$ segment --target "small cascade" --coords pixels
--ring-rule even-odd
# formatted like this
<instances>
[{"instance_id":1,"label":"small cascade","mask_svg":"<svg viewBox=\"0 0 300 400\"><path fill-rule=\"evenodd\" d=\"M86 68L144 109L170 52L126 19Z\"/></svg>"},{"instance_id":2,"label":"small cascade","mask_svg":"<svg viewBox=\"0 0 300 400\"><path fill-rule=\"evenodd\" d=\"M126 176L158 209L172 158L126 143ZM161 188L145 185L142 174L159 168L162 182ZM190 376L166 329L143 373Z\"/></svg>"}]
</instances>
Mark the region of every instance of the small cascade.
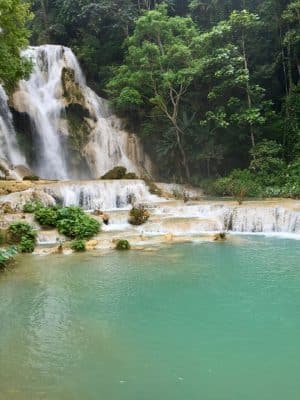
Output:
<instances>
[{"instance_id":1,"label":"small cascade","mask_svg":"<svg viewBox=\"0 0 300 400\"><path fill-rule=\"evenodd\" d=\"M20 152L16 137L12 122L12 116L9 109L7 101L8 100L4 90L0 84L0 163L3 169L10 170L15 166L20 165L26 165L25 159Z\"/></svg>"},{"instance_id":2,"label":"small cascade","mask_svg":"<svg viewBox=\"0 0 300 400\"><path fill-rule=\"evenodd\" d=\"M72 182L63 182L39 187L55 199L57 203L67 206L73 205L82 207L86 210L96 210L94 209L107 210L125 208L134 203L150 203L162 201L163 200L154 195L150 194L143 180L120 180L100 181Z\"/></svg>"},{"instance_id":3,"label":"small cascade","mask_svg":"<svg viewBox=\"0 0 300 400\"><path fill-rule=\"evenodd\" d=\"M32 60L33 70L28 80L21 81L17 90L12 97L13 107L17 113L29 116L31 123L31 136L34 142L35 152L31 167L40 177L51 179L81 179L98 178L117 165L125 166L128 170L139 174L147 170L152 173L150 160L145 154L139 141L136 136L123 130L121 121L111 112L107 101L97 96L85 83L85 79L75 56L69 48L56 45L45 45L37 47L31 47L23 54Z\"/></svg>"}]
</instances>

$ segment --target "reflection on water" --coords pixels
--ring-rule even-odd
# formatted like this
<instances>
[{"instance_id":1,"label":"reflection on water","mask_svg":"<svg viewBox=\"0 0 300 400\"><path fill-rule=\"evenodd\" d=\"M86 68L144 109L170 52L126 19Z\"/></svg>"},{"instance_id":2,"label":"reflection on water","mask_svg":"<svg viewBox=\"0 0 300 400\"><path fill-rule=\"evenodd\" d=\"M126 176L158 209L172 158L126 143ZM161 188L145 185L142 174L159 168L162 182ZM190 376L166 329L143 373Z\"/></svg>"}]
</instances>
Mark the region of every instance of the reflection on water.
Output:
<instances>
[{"instance_id":1,"label":"reflection on water","mask_svg":"<svg viewBox=\"0 0 300 400\"><path fill-rule=\"evenodd\" d=\"M98 257L93 254L45 257L24 256L17 267L0 276L0 399L73 399L149 400L182 399L271 399L296 399L299 392L298 374L300 363L299 335L300 331L300 274L298 262L300 255L299 242L255 237L245 237L233 243L204 243L173 246L154 253L141 252L115 253Z\"/></svg>"}]
</instances>

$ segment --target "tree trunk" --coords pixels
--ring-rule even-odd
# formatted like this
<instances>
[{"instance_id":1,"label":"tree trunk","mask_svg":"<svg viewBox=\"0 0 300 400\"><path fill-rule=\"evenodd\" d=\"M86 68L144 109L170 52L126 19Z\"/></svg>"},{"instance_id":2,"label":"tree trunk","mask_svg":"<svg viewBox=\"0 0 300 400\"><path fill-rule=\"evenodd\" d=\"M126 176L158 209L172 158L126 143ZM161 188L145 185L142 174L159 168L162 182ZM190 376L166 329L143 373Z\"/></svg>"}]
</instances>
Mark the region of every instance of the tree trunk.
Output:
<instances>
[{"instance_id":1,"label":"tree trunk","mask_svg":"<svg viewBox=\"0 0 300 400\"><path fill-rule=\"evenodd\" d=\"M186 156L185 151L183 147L181 139L181 135L183 132L178 126L176 121L172 121L173 124L176 132L177 143L182 157L182 163L185 170L185 174L188 181L190 181L190 172Z\"/></svg>"},{"instance_id":2,"label":"tree trunk","mask_svg":"<svg viewBox=\"0 0 300 400\"><path fill-rule=\"evenodd\" d=\"M246 52L245 43L245 39L243 34L242 36L242 46L244 65L244 69L248 74L250 80L250 75L248 65ZM250 91L249 80L248 80L246 84L246 95L248 107L250 110L252 106L252 103ZM250 123L250 134L252 147L256 146L255 145L255 139L253 127Z\"/></svg>"}]
</instances>

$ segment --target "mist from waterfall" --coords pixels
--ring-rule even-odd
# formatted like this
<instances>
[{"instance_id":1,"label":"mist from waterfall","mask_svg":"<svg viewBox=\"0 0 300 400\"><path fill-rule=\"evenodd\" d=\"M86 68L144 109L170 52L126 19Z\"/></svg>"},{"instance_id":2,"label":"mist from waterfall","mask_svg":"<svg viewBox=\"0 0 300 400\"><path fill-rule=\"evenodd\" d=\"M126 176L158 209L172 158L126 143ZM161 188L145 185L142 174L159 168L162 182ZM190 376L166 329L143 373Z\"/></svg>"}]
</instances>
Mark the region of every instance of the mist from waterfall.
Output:
<instances>
[{"instance_id":1,"label":"mist from waterfall","mask_svg":"<svg viewBox=\"0 0 300 400\"><path fill-rule=\"evenodd\" d=\"M27 165L24 157L21 153L18 145L15 132L13 127L12 118L7 102L8 100L4 90L0 84L0 159L7 164L8 168L13 165Z\"/></svg>"}]
</instances>

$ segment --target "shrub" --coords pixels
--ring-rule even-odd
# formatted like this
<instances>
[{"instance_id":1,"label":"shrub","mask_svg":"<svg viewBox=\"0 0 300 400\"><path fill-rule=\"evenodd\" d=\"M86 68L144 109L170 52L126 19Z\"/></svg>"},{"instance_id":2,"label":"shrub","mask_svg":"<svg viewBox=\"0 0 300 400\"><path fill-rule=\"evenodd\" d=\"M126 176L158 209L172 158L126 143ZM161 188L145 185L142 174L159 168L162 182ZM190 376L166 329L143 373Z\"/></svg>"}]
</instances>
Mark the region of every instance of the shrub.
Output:
<instances>
[{"instance_id":1,"label":"shrub","mask_svg":"<svg viewBox=\"0 0 300 400\"><path fill-rule=\"evenodd\" d=\"M35 246L37 233L36 232L31 225L26 222L14 222L9 226L8 233L8 237L9 243L15 244L19 245L19 250L22 252L33 252Z\"/></svg>"},{"instance_id":2,"label":"shrub","mask_svg":"<svg viewBox=\"0 0 300 400\"><path fill-rule=\"evenodd\" d=\"M3 269L7 267L9 263L13 261L17 253L18 252L16 247L15 246L11 246L6 249L0 249L0 269Z\"/></svg>"},{"instance_id":3,"label":"shrub","mask_svg":"<svg viewBox=\"0 0 300 400\"><path fill-rule=\"evenodd\" d=\"M71 249L75 251L76 252L81 252L86 251L86 242L84 240L80 239L75 239L71 244Z\"/></svg>"},{"instance_id":4,"label":"shrub","mask_svg":"<svg viewBox=\"0 0 300 400\"><path fill-rule=\"evenodd\" d=\"M24 213L35 213L38 209L43 207L43 204L41 202L37 201L31 201L29 202L28 202L24 205L23 210Z\"/></svg>"},{"instance_id":5,"label":"shrub","mask_svg":"<svg viewBox=\"0 0 300 400\"><path fill-rule=\"evenodd\" d=\"M250 155L252 156L252 160L250 164L250 169L254 172L257 179L262 185L271 186L280 186L284 183L285 179L284 174L285 174L286 166L284 162L281 158L282 150L282 146L275 141L269 140L264 139L250 150Z\"/></svg>"},{"instance_id":6,"label":"shrub","mask_svg":"<svg viewBox=\"0 0 300 400\"><path fill-rule=\"evenodd\" d=\"M146 223L150 216L150 215L149 211L143 206L141 205L137 207L133 207L130 211L129 216L129 223L133 225L141 225L145 223Z\"/></svg>"},{"instance_id":7,"label":"shrub","mask_svg":"<svg viewBox=\"0 0 300 400\"><path fill-rule=\"evenodd\" d=\"M36 209L35 214L35 218L36 220L41 226L46 227L55 227L57 224L58 215L58 211L56 207L41 207Z\"/></svg>"},{"instance_id":8,"label":"shrub","mask_svg":"<svg viewBox=\"0 0 300 400\"><path fill-rule=\"evenodd\" d=\"M57 210L57 226L59 233L63 234L71 238L82 239L86 239L90 238L95 235L100 231L101 224L96 220L85 214L83 210L79 207L67 207Z\"/></svg>"},{"instance_id":9,"label":"shrub","mask_svg":"<svg viewBox=\"0 0 300 400\"><path fill-rule=\"evenodd\" d=\"M241 203L245 197L253 197L261 195L261 188L259 184L255 180L255 176L248 170L238 170L238 169L231 172L231 174L227 177L216 180L214 184L214 190L215 194L225 196L223 195L233 196Z\"/></svg>"},{"instance_id":10,"label":"shrub","mask_svg":"<svg viewBox=\"0 0 300 400\"><path fill-rule=\"evenodd\" d=\"M9 243L14 244L19 244L21 241L22 237L26 237L35 241L37 234L36 232L30 224L26 222L22 221L18 221L13 223L9 226L8 233L8 239Z\"/></svg>"},{"instance_id":11,"label":"shrub","mask_svg":"<svg viewBox=\"0 0 300 400\"><path fill-rule=\"evenodd\" d=\"M30 238L23 236L18 246L18 250L22 253L31 253L34 251L35 245L35 241Z\"/></svg>"},{"instance_id":12,"label":"shrub","mask_svg":"<svg viewBox=\"0 0 300 400\"><path fill-rule=\"evenodd\" d=\"M130 250L131 247L129 242L128 241L124 239L121 239L117 241L116 246L116 250Z\"/></svg>"}]
</instances>

